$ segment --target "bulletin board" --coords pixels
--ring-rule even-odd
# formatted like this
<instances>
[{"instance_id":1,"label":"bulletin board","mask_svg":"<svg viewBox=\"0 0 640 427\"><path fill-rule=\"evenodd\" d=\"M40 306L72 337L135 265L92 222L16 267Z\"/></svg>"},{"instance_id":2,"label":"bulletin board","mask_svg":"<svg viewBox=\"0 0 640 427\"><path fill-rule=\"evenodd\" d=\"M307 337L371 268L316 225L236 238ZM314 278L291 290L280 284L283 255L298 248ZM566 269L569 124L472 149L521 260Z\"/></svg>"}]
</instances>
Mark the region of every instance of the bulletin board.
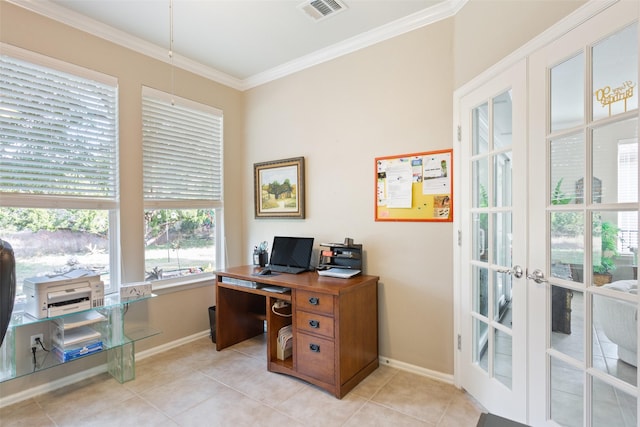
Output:
<instances>
[{"instance_id":1,"label":"bulletin board","mask_svg":"<svg viewBox=\"0 0 640 427\"><path fill-rule=\"evenodd\" d=\"M412 221L453 222L453 149L443 150L375 158L375 177L376 181L375 192L375 221Z\"/></svg>"}]
</instances>

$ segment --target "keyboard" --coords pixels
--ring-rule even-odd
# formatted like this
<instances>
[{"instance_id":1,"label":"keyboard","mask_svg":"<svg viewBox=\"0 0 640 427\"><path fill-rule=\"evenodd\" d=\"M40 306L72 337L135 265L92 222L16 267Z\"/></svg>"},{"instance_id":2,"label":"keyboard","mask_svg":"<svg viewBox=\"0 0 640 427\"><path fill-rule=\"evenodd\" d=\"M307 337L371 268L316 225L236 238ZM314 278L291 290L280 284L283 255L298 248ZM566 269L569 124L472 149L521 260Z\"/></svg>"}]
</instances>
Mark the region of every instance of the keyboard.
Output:
<instances>
[{"instance_id":1,"label":"keyboard","mask_svg":"<svg viewBox=\"0 0 640 427\"><path fill-rule=\"evenodd\" d=\"M269 265L268 268L272 271L284 273L297 274L301 273L307 270L306 268L296 267L285 266L275 265Z\"/></svg>"}]
</instances>

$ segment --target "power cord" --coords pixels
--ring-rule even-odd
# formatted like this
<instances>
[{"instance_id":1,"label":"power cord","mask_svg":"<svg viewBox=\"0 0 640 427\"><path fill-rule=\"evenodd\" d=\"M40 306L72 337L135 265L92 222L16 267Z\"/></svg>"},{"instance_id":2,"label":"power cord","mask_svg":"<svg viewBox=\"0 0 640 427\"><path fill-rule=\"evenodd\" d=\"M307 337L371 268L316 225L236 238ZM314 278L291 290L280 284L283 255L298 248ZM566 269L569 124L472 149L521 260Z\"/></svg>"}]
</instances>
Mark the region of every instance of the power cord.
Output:
<instances>
[{"instance_id":1,"label":"power cord","mask_svg":"<svg viewBox=\"0 0 640 427\"><path fill-rule=\"evenodd\" d=\"M292 317L292 314L286 314L277 312L276 310L276 306L278 306L277 308L284 308L288 306L286 303L282 304L277 304L281 301L277 301L272 305L271 309L273 313L279 316L284 317Z\"/></svg>"},{"instance_id":2,"label":"power cord","mask_svg":"<svg viewBox=\"0 0 640 427\"><path fill-rule=\"evenodd\" d=\"M45 347L41 339L40 338L36 338L35 340L38 345L42 348L42 350L46 352L46 354L41 363L40 366L38 366L36 354L37 350L37 346L32 346L31 348L33 360L33 372L36 372L35 371L43 366L50 351L50 350Z\"/></svg>"},{"instance_id":3,"label":"power cord","mask_svg":"<svg viewBox=\"0 0 640 427\"><path fill-rule=\"evenodd\" d=\"M31 348L33 359L33 372L35 372L37 368L36 352L37 348L36 346L32 346Z\"/></svg>"},{"instance_id":4,"label":"power cord","mask_svg":"<svg viewBox=\"0 0 640 427\"><path fill-rule=\"evenodd\" d=\"M40 345L43 351L44 350L45 352L49 352L50 350L44 347L44 345L41 339L39 337L35 339L36 343Z\"/></svg>"}]
</instances>

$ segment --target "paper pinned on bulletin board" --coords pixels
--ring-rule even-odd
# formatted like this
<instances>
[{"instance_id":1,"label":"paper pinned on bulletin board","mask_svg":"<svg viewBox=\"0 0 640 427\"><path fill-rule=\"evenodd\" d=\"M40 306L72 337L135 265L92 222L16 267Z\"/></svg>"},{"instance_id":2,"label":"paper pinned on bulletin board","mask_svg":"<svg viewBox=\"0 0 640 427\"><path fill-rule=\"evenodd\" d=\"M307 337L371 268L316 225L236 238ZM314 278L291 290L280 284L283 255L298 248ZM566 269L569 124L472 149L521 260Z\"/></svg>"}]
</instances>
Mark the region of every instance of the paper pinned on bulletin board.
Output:
<instances>
[{"instance_id":1,"label":"paper pinned on bulletin board","mask_svg":"<svg viewBox=\"0 0 640 427\"><path fill-rule=\"evenodd\" d=\"M449 222L453 221L453 168L452 159L453 149L434 151L375 158L376 176L376 192L375 221L420 221Z\"/></svg>"}]
</instances>

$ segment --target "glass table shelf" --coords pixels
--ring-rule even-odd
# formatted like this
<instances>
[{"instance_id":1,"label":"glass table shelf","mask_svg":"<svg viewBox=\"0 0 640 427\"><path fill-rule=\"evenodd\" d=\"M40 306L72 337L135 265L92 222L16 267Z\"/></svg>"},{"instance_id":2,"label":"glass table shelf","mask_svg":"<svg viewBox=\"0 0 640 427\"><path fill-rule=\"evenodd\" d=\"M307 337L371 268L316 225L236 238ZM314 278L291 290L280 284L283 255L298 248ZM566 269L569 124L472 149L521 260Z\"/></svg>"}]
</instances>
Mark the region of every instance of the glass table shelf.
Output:
<instances>
[{"instance_id":1,"label":"glass table shelf","mask_svg":"<svg viewBox=\"0 0 640 427\"><path fill-rule=\"evenodd\" d=\"M91 356L106 353L108 372L120 382L129 381L135 377L135 342L162 333L155 329L136 323L135 327L127 328L125 324L125 316L131 304L151 299L155 294L139 297L120 298L119 293L105 296L104 305L90 309L62 315L38 319L23 312L14 312L3 344L0 348L0 382L22 377ZM90 331L95 335L94 340L80 342L73 346L59 346L54 353L53 344L53 337L66 336L67 332L79 327L86 328L91 327ZM44 349L39 347L35 355L17 351L17 343L28 342L26 336L34 331L44 332ZM70 319L75 318L84 314L96 319L91 323L76 327ZM90 316L92 312L101 314L96 316ZM26 332L19 331L24 327ZM70 323L64 324L68 319Z\"/></svg>"}]
</instances>

